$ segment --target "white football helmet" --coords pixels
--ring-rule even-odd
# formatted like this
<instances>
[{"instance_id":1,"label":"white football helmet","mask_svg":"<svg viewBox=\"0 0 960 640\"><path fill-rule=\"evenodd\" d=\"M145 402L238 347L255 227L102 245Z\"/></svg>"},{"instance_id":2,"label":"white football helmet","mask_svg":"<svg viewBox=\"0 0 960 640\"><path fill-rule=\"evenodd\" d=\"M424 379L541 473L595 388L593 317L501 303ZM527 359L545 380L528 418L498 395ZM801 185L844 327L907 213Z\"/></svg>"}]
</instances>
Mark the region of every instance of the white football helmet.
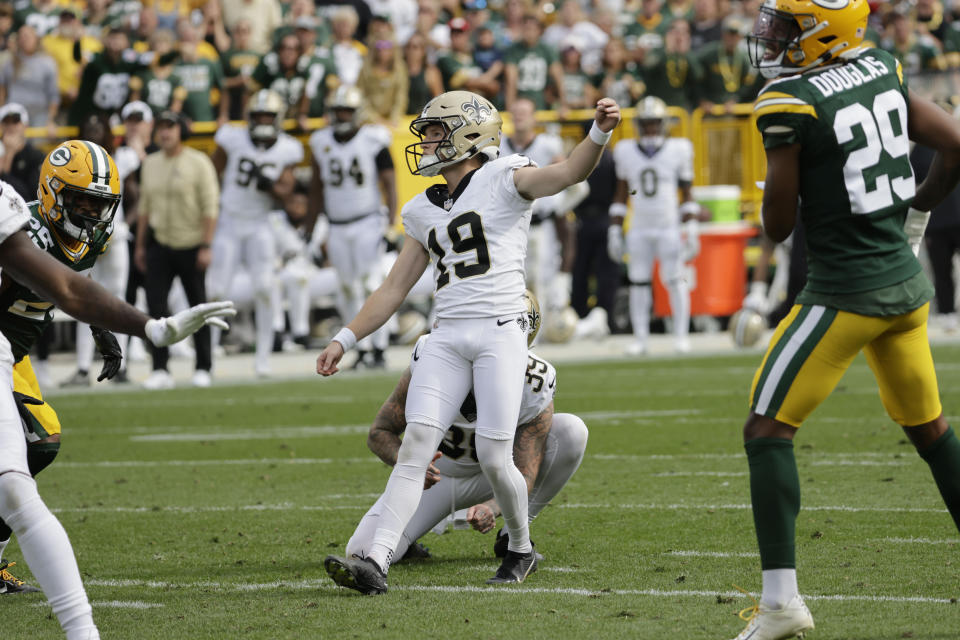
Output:
<instances>
[{"instance_id":1,"label":"white football helmet","mask_svg":"<svg viewBox=\"0 0 960 640\"><path fill-rule=\"evenodd\" d=\"M501 137L502 119L498 111L490 101L480 95L467 91L451 91L442 94L428 102L418 118L411 123L410 129L421 141L407 146L405 150L408 168L412 174L431 177L438 175L441 169L472 157L482 152L491 159L498 158ZM444 138L437 140L424 141L425 130L431 125L441 125L444 129ZM423 148L425 144L435 145L431 153L424 153Z\"/></svg>"},{"instance_id":2,"label":"white football helmet","mask_svg":"<svg viewBox=\"0 0 960 640\"><path fill-rule=\"evenodd\" d=\"M729 323L729 328L733 340L736 346L743 348L750 347L757 343L766 329L766 321L762 315L750 308L742 308L731 317Z\"/></svg>"},{"instance_id":3,"label":"white football helmet","mask_svg":"<svg viewBox=\"0 0 960 640\"><path fill-rule=\"evenodd\" d=\"M359 129L361 114L364 102L362 92L355 86L342 85L337 88L327 104L327 108L329 113L328 118L336 134L343 136L349 135Z\"/></svg>"},{"instance_id":4,"label":"white football helmet","mask_svg":"<svg viewBox=\"0 0 960 640\"><path fill-rule=\"evenodd\" d=\"M669 116L666 103L660 98L653 96L647 96L637 103L634 116L636 133L642 145L647 148L656 149L663 145L666 133L666 122Z\"/></svg>"},{"instance_id":5,"label":"white football helmet","mask_svg":"<svg viewBox=\"0 0 960 640\"><path fill-rule=\"evenodd\" d=\"M524 298L526 306L527 319L528 323L527 330L527 336L528 348L532 346L540 330L541 324L541 316L539 303L535 294L529 289L525 291Z\"/></svg>"},{"instance_id":6,"label":"white football helmet","mask_svg":"<svg viewBox=\"0 0 960 640\"><path fill-rule=\"evenodd\" d=\"M277 140L282 129L282 122L287 106L282 97L275 91L268 89L260 89L251 99L248 104L248 123L251 140L257 145L269 147Z\"/></svg>"}]
</instances>

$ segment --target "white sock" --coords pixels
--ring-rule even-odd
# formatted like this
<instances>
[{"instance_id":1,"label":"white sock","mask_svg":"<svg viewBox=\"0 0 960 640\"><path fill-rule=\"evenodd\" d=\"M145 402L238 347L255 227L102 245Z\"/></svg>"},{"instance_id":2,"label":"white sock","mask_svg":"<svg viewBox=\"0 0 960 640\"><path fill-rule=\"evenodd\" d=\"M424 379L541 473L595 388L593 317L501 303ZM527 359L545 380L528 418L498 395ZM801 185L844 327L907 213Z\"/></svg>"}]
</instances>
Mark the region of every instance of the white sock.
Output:
<instances>
[{"instance_id":1,"label":"white sock","mask_svg":"<svg viewBox=\"0 0 960 640\"><path fill-rule=\"evenodd\" d=\"M407 424L404 437L398 454L398 458L383 494L380 518L368 555L385 573L392 562L400 537L417 509L421 498L426 470L445 432L440 429L413 422Z\"/></svg>"},{"instance_id":2,"label":"white sock","mask_svg":"<svg viewBox=\"0 0 960 640\"><path fill-rule=\"evenodd\" d=\"M513 440L494 440L478 434L476 438L476 451L482 469L494 492L495 497L500 507L509 536L508 550L521 553L528 553L533 549L529 538L527 485L523 476L513 462Z\"/></svg>"},{"instance_id":3,"label":"white sock","mask_svg":"<svg viewBox=\"0 0 960 640\"><path fill-rule=\"evenodd\" d=\"M557 413L552 416L552 423L544 448L544 454L534 486L529 495L528 522L532 521L553 498L559 493L579 467L584 455L588 436L587 427L579 417L572 414Z\"/></svg>"},{"instance_id":4,"label":"white sock","mask_svg":"<svg viewBox=\"0 0 960 640\"><path fill-rule=\"evenodd\" d=\"M796 569L775 569L762 571L762 589L761 602L773 609L781 609L793 599L798 593Z\"/></svg>"},{"instance_id":5,"label":"white sock","mask_svg":"<svg viewBox=\"0 0 960 640\"><path fill-rule=\"evenodd\" d=\"M69 640L86 640L100 638L92 617L92 610L86 595L68 536L60 523L44 504L38 493L33 479L20 473L11 472L0 475L0 516L13 530L17 537L24 559L40 585Z\"/></svg>"},{"instance_id":6,"label":"white sock","mask_svg":"<svg viewBox=\"0 0 960 640\"><path fill-rule=\"evenodd\" d=\"M650 308L652 300L652 290L650 286L643 286L631 285L629 289L629 313L635 339L641 343L645 343L649 334L649 327L651 310Z\"/></svg>"},{"instance_id":7,"label":"white sock","mask_svg":"<svg viewBox=\"0 0 960 640\"><path fill-rule=\"evenodd\" d=\"M92 367L95 345L89 324L77 322L76 333L76 350L78 370L83 371L90 371Z\"/></svg>"},{"instance_id":8,"label":"white sock","mask_svg":"<svg viewBox=\"0 0 960 640\"><path fill-rule=\"evenodd\" d=\"M257 372L265 372L269 370L269 362L273 347L274 334L273 323L273 308L268 295L266 300L258 296L255 305L255 329L256 333L255 352L255 367Z\"/></svg>"},{"instance_id":9,"label":"white sock","mask_svg":"<svg viewBox=\"0 0 960 640\"><path fill-rule=\"evenodd\" d=\"M688 336L690 319L690 309L691 305L689 287L685 279L680 276L678 279L666 285L672 313L674 335L677 340L684 340Z\"/></svg>"},{"instance_id":10,"label":"white sock","mask_svg":"<svg viewBox=\"0 0 960 640\"><path fill-rule=\"evenodd\" d=\"M3 559L5 550L10 541L10 538L7 539L2 541L0 541L0 559Z\"/></svg>"}]
</instances>

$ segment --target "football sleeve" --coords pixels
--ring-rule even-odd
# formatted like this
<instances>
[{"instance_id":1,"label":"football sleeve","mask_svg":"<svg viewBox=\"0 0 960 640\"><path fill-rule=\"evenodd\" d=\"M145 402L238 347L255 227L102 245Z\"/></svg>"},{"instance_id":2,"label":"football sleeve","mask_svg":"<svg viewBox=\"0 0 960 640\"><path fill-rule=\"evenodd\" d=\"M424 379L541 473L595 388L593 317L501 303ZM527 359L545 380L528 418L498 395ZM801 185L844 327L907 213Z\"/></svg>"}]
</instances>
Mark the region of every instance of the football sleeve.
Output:
<instances>
[{"instance_id":1,"label":"football sleeve","mask_svg":"<svg viewBox=\"0 0 960 640\"><path fill-rule=\"evenodd\" d=\"M12 186L0 180L0 244L28 223L30 215L25 202Z\"/></svg>"},{"instance_id":2,"label":"football sleeve","mask_svg":"<svg viewBox=\"0 0 960 640\"><path fill-rule=\"evenodd\" d=\"M760 95L754 105L754 113L757 119L757 126L762 136L765 149L772 149L784 145L802 143L805 132L810 123L817 118L815 107L795 95L780 91L767 91Z\"/></svg>"}]
</instances>

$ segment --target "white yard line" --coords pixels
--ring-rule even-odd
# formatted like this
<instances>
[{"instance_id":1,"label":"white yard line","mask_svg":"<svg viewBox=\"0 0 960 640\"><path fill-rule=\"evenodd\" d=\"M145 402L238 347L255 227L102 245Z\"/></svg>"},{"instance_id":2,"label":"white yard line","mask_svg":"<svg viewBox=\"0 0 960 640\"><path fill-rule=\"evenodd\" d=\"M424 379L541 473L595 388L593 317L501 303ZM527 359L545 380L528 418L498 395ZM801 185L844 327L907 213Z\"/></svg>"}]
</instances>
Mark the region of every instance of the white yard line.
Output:
<instances>
[{"instance_id":1,"label":"white yard line","mask_svg":"<svg viewBox=\"0 0 960 640\"><path fill-rule=\"evenodd\" d=\"M111 601L91 601L91 606L97 608L105 608L142 609L147 609L162 608L166 606L162 603L154 603L139 601L129 601L113 600ZM36 607L50 607L49 602L38 602L30 605Z\"/></svg>"},{"instance_id":2,"label":"white yard line","mask_svg":"<svg viewBox=\"0 0 960 640\"><path fill-rule=\"evenodd\" d=\"M441 585L395 585L390 586L390 591L411 592L472 593L495 595L550 594L580 595L594 597L610 595L665 597L691 596L712 598L719 596L743 598L743 594L735 591L633 589L608 589L528 587L524 586L512 587L449 586ZM260 591L276 589L303 590L330 590L339 589L327 579L286 581L282 580L266 583L234 583L210 581L192 582L170 582L158 581L89 579L84 582L89 587L123 588L130 587L157 589L215 589L237 592ZM951 599L916 596L852 595L825 595L803 594L805 601L825 600L843 602L897 602L943 604L952 604Z\"/></svg>"},{"instance_id":3,"label":"white yard line","mask_svg":"<svg viewBox=\"0 0 960 640\"><path fill-rule=\"evenodd\" d=\"M379 459L372 456L360 458L339 458L335 459L323 458L269 458L247 459L203 460L161 460L143 461L133 460L111 461L74 462L66 461L57 463L57 467L84 468L133 468L174 466L179 467L220 466L275 465L279 466L288 465L321 465L341 463L349 464L364 463L381 463Z\"/></svg>"},{"instance_id":4,"label":"white yard line","mask_svg":"<svg viewBox=\"0 0 960 640\"><path fill-rule=\"evenodd\" d=\"M913 537L907 538L890 537L886 538L880 538L878 541L899 544L921 544L944 545L955 545L960 544L960 539L934 539Z\"/></svg>"},{"instance_id":5,"label":"white yard line","mask_svg":"<svg viewBox=\"0 0 960 640\"><path fill-rule=\"evenodd\" d=\"M229 431L229 427L217 425L204 425L204 429L215 429L222 428L226 430L204 433L182 432L169 432L130 436L129 440L135 442L173 442L206 441L254 440L301 438L308 438L320 436L337 436L342 435L365 434L369 432L369 425L327 426L315 426L307 425L299 426L265 427L253 430Z\"/></svg>"},{"instance_id":6,"label":"white yard line","mask_svg":"<svg viewBox=\"0 0 960 640\"><path fill-rule=\"evenodd\" d=\"M689 550L674 550L663 553L663 555L682 557L726 558L755 558L760 556L755 552L718 552Z\"/></svg>"},{"instance_id":7,"label":"white yard line","mask_svg":"<svg viewBox=\"0 0 960 640\"><path fill-rule=\"evenodd\" d=\"M688 472L677 472L670 471L666 472L651 473L651 477L743 477L748 475L748 472L716 472L710 471Z\"/></svg>"},{"instance_id":8,"label":"white yard line","mask_svg":"<svg viewBox=\"0 0 960 640\"><path fill-rule=\"evenodd\" d=\"M175 513L179 514L246 511L315 511L368 509L370 505L297 505L290 503L277 503L275 504L186 506L166 505L131 507L67 507L51 509L54 513ZM753 509L750 504L697 504L675 503L671 504L641 503L558 503L551 506L562 509L631 510L658 510L667 511L686 510L709 511L733 510L738 511ZM856 513L946 513L945 508L893 507L864 507L845 505L804 505L804 511L834 511ZM330 498L343 498L352 497L347 494L335 494ZM374 497L381 494L353 494L359 497L363 496Z\"/></svg>"}]
</instances>

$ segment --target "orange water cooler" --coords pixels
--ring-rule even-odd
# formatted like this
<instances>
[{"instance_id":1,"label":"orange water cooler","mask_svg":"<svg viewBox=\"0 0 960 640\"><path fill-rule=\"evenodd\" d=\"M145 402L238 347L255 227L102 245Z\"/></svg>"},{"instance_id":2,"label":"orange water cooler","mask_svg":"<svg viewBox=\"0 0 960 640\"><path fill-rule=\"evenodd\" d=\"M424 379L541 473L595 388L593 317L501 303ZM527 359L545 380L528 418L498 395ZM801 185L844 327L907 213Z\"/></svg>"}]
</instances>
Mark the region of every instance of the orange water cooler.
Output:
<instances>
[{"instance_id":1,"label":"orange water cooler","mask_svg":"<svg viewBox=\"0 0 960 640\"><path fill-rule=\"evenodd\" d=\"M748 239L758 234L754 227L744 222L706 223L700 225L700 237L701 251L692 263L695 270L695 286L691 291L691 315L729 316L740 309L746 293L747 270L744 255ZM654 314L659 317L671 315L668 293L660 280L658 264L654 271L653 295L654 299Z\"/></svg>"}]
</instances>

